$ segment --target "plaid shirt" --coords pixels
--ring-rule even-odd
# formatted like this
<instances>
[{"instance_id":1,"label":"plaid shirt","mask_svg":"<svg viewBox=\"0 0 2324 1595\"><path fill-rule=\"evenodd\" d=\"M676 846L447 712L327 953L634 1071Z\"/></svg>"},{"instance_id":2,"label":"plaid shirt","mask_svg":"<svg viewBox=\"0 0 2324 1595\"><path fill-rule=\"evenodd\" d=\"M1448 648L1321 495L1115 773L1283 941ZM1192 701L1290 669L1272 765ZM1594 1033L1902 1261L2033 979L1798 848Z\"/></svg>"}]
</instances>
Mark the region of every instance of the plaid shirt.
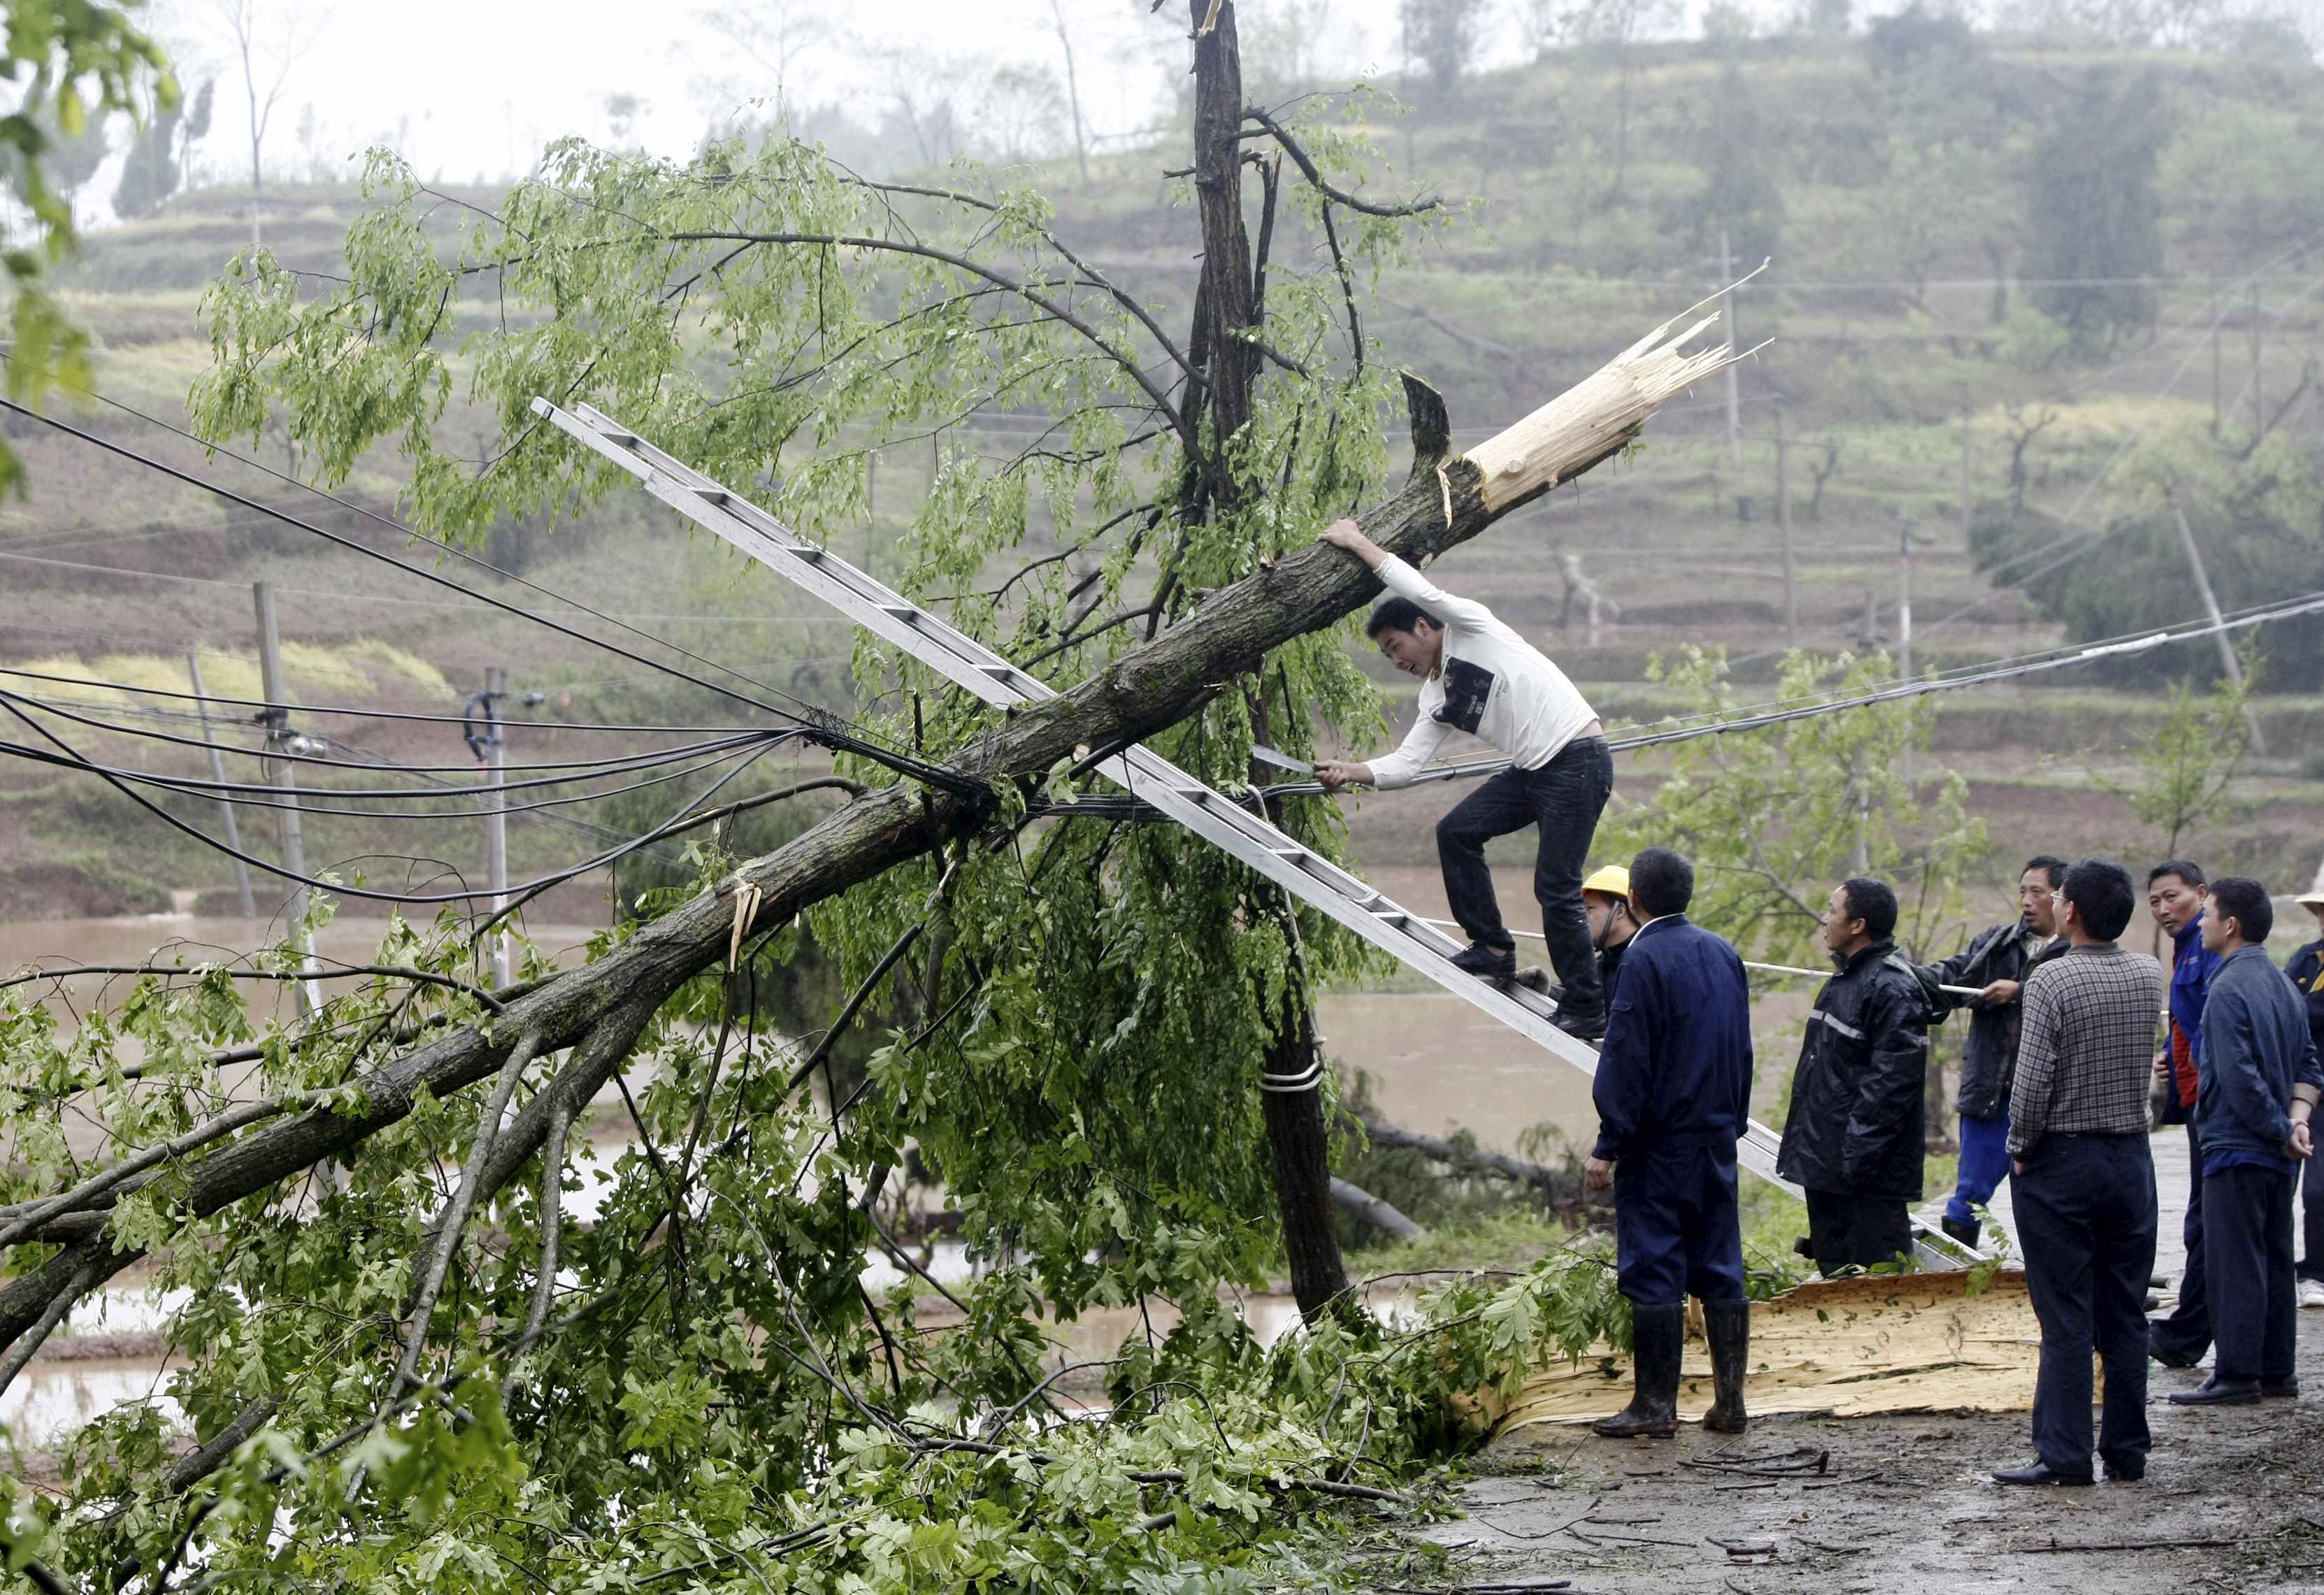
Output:
<instances>
[{"instance_id":1,"label":"plaid shirt","mask_svg":"<svg viewBox=\"0 0 2324 1595\"><path fill-rule=\"evenodd\" d=\"M2156 960L2110 943L2073 946L2031 973L2023 989L2020 1047L2011 1101L2008 1151L2022 1158L2051 1133L2144 1134L2148 1127L2147 1096L2157 1025L2167 995L2164 976Z\"/></svg>"}]
</instances>

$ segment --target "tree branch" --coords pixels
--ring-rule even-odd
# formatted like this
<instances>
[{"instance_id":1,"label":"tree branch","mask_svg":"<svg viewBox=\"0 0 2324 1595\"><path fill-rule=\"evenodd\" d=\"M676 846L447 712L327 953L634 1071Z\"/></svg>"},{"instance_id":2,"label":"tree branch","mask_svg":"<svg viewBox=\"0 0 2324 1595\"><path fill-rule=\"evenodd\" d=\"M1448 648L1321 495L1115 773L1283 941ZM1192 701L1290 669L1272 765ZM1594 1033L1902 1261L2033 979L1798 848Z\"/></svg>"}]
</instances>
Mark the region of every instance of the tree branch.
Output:
<instances>
[{"instance_id":1,"label":"tree branch","mask_svg":"<svg viewBox=\"0 0 2324 1595\"><path fill-rule=\"evenodd\" d=\"M1258 107L1245 107L1244 117L1263 128L1292 160L1311 186L1330 199L1361 213L1381 217L1405 217L1427 214L1443 208L1442 201L1433 197L1408 204L1383 206L1366 201L1326 181L1311 156L1273 116Z\"/></svg>"}]
</instances>

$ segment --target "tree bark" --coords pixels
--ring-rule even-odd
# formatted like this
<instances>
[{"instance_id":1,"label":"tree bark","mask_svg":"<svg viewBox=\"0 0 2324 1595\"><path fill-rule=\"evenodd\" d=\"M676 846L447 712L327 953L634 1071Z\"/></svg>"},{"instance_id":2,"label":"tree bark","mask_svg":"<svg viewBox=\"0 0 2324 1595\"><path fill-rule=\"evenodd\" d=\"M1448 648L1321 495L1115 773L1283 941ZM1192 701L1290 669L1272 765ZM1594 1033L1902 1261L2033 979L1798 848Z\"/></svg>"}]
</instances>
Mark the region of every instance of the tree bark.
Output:
<instances>
[{"instance_id":1,"label":"tree bark","mask_svg":"<svg viewBox=\"0 0 2324 1595\"><path fill-rule=\"evenodd\" d=\"M365 1107L342 1116L318 1111L258 1131L170 1175L189 1180L177 1210L203 1217L268 1188L406 1115L420 1088L439 1099L492 1075L520 1033L535 1030L549 1055L645 1021L684 980L724 960L733 917L730 902L708 892L651 924L604 957L512 1001L489 1027L455 1029L364 1072ZM1269 650L1334 622L1382 591L1380 581L1351 557L1318 544L1210 594L1183 622L1049 701L1017 711L952 758L954 770L991 784L1036 782L1076 751L1147 738L1195 713L1222 685L1259 668ZM1720 352L1683 356L1666 323L1549 404L1462 457L1446 460L1447 416L1434 390L1407 376L1418 463L1402 491L1363 514L1371 536L1388 549L1421 565L1623 448L1659 405L1719 368ZM983 807L950 793L899 784L851 804L774 853L742 865L734 878L761 890L761 923L774 923L982 826ZM35 1238L66 1243L46 1265L0 1287L0 1348L25 1333L84 1263L95 1263L91 1288L133 1264L143 1249L115 1246L102 1209L52 1220ZM520 1142L514 1125L495 1149L494 1174ZM556 1079L575 1083L586 1060L577 1054ZM116 1187L106 1204L147 1182L143 1177Z\"/></svg>"},{"instance_id":2,"label":"tree bark","mask_svg":"<svg viewBox=\"0 0 2324 1595\"><path fill-rule=\"evenodd\" d=\"M1205 342L1212 370L1211 412L1215 432L1208 444L1217 456L1222 495L1231 503L1234 489L1222 478L1225 445L1249 421L1260 356L1245 336L1252 323L1253 276L1240 187L1243 99L1234 0L1189 0L1195 33L1194 68L1194 182L1204 242L1201 298L1214 336Z\"/></svg>"},{"instance_id":3,"label":"tree bark","mask_svg":"<svg viewBox=\"0 0 2324 1595\"><path fill-rule=\"evenodd\" d=\"M1347 1292L1348 1279L1332 1219L1333 1187L1319 1072L1322 1065L1310 993L1305 977L1294 979L1281 999L1262 1077L1261 1107L1269 1144L1290 1282L1303 1319L1313 1322ZM1270 1082L1308 1082L1303 1090L1265 1089Z\"/></svg>"},{"instance_id":4,"label":"tree bark","mask_svg":"<svg viewBox=\"0 0 2324 1595\"><path fill-rule=\"evenodd\" d=\"M1578 1174L1554 1169L1539 1164L1413 1131L1373 1118L1363 1118L1360 1121L1374 1147L1414 1150L1431 1159L1459 1168L1491 1173L1531 1185L1556 1203L1579 1200L1583 1191Z\"/></svg>"},{"instance_id":5,"label":"tree bark","mask_svg":"<svg viewBox=\"0 0 2324 1595\"><path fill-rule=\"evenodd\" d=\"M1360 1220L1401 1240L1419 1239L1426 1234L1423 1227L1391 1204L1343 1179L1334 1178L1330 1182L1331 1197L1336 1203Z\"/></svg>"}]
</instances>

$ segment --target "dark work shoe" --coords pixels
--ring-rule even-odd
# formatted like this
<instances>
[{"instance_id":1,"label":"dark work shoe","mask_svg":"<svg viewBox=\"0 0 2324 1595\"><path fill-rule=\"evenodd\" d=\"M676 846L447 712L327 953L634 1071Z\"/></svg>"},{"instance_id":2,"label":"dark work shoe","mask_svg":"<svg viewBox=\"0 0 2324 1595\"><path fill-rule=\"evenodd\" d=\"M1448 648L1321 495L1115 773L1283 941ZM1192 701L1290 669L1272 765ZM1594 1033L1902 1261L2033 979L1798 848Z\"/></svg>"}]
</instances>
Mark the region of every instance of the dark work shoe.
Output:
<instances>
[{"instance_id":1,"label":"dark work shoe","mask_svg":"<svg viewBox=\"0 0 2324 1595\"><path fill-rule=\"evenodd\" d=\"M1974 1249L1978 1246L1982 1225L1975 1219L1958 1221L1948 1215L1941 1219L1941 1229L1946 1236L1966 1247Z\"/></svg>"},{"instance_id":2,"label":"dark work shoe","mask_svg":"<svg viewBox=\"0 0 2324 1595\"><path fill-rule=\"evenodd\" d=\"M2172 1392L2168 1397L2171 1404L2188 1406L2255 1404L2262 1398L2262 1388L2257 1380L2224 1380L2215 1372L2204 1384L2193 1389Z\"/></svg>"},{"instance_id":3,"label":"dark work shoe","mask_svg":"<svg viewBox=\"0 0 2324 1595\"><path fill-rule=\"evenodd\" d=\"M2086 1471L2080 1474L2062 1472L2053 1469L2045 1461L2037 1459L2030 1464L2016 1468L1996 1468L1989 1476L1997 1483L2014 1486L2088 1486L2093 1483L2093 1476Z\"/></svg>"},{"instance_id":4,"label":"dark work shoe","mask_svg":"<svg viewBox=\"0 0 2324 1595\"><path fill-rule=\"evenodd\" d=\"M2166 1367L2177 1369L2192 1369L2200 1359L2188 1357L2169 1346L2159 1337L2151 1333L2149 1339L2149 1354L2152 1359Z\"/></svg>"},{"instance_id":5,"label":"dark work shoe","mask_svg":"<svg viewBox=\"0 0 2324 1595\"><path fill-rule=\"evenodd\" d=\"M1474 944L1449 960L1457 969L1486 980L1504 981L1515 978L1516 962L1513 949L1496 948L1480 944Z\"/></svg>"},{"instance_id":6,"label":"dark work shoe","mask_svg":"<svg viewBox=\"0 0 2324 1595\"><path fill-rule=\"evenodd\" d=\"M1607 1015L1602 1010L1594 1011L1580 1011L1562 1007L1551 1018L1551 1022L1555 1028L1581 1040L1594 1042L1603 1038L1607 1028Z\"/></svg>"},{"instance_id":7,"label":"dark work shoe","mask_svg":"<svg viewBox=\"0 0 2324 1595\"><path fill-rule=\"evenodd\" d=\"M2146 1471L2146 1455L2142 1452L2131 1452L2114 1456L2101 1454L2106 1478L2111 1482L2136 1482L2144 1480Z\"/></svg>"},{"instance_id":8,"label":"dark work shoe","mask_svg":"<svg viewBox=\"0 0 2324 1595\"><path fill-rule=\"evenodd\" d=\"M2297 1399L2300 1393L2300 1385L2296 1377L2280 1380L2262 1380L2260 1386L2260 1395L2264 1399Z\"/></svg>"}]
</instances>

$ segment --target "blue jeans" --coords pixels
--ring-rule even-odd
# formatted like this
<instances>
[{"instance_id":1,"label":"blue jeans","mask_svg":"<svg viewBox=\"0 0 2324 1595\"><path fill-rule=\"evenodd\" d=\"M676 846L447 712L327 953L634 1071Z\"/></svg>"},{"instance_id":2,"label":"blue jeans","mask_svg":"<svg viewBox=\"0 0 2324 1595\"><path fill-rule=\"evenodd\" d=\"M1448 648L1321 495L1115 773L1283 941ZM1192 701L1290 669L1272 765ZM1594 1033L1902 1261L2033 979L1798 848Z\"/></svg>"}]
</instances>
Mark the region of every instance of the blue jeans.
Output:
<instances>
[{"instance_id":1,"label":"blue jeans","mask_svg":"<svg viewBox=\"0 0 2324 1595\"><path fill-rule=\"evenodd\" d=\"M1532 826L1539 827L1534 887L1551 962L1563 993L1559 1007L1582 1016L1602 1014L1606 1002L1580 889L1596 826L1612 789L1613 768L1609 746L1601 735L1571 742L1538 770L1503 770L1472 791L1442 818L1436 830L1444 887L1452 916L1473 944L1505 950L1515 946L1501 917L1484 851L1488 841Z\"/></svg>"},{"instance_id":2,"label":"blue jeans","mask_svg":"<svg viewBox=\"0 0 2324 1595\"><path fill-rule=\"evenodd\" d=\"M2142 1463L2152 1444L2145 1413L2149 1348L2143 1305L2152 1271L2158 1221L2153 1164L2144 1136L2051 1135L2036 1146L2014 1186L2014 1203L2029 1294L2042 1330L2041 1355L2032 1418L2033 1444L2043 1461L2062 1474L2088 1478L2092 1471L2093 1348L2105 1363L2103 1408L2096 1448L2111 1467Z\"/></svg>"},{"instance_id":3,"label":"blue jeans","mask_svg":"<svg viewBox=\"0 0 2324 1595\"><path fill-rule=\"evenodd\" d=\"M1987 1118L1962 1114L1959 1120L1960 1146L1957 1187L1948 1204L1945 1217L1962 1225L1975 1222L1974 1207L1987 1205L1999 1185L2010 1174L2010 1159L2007 1149L2008 1117L2006 1101L1998 1116Z\"/></svg>"}]
</instances>

